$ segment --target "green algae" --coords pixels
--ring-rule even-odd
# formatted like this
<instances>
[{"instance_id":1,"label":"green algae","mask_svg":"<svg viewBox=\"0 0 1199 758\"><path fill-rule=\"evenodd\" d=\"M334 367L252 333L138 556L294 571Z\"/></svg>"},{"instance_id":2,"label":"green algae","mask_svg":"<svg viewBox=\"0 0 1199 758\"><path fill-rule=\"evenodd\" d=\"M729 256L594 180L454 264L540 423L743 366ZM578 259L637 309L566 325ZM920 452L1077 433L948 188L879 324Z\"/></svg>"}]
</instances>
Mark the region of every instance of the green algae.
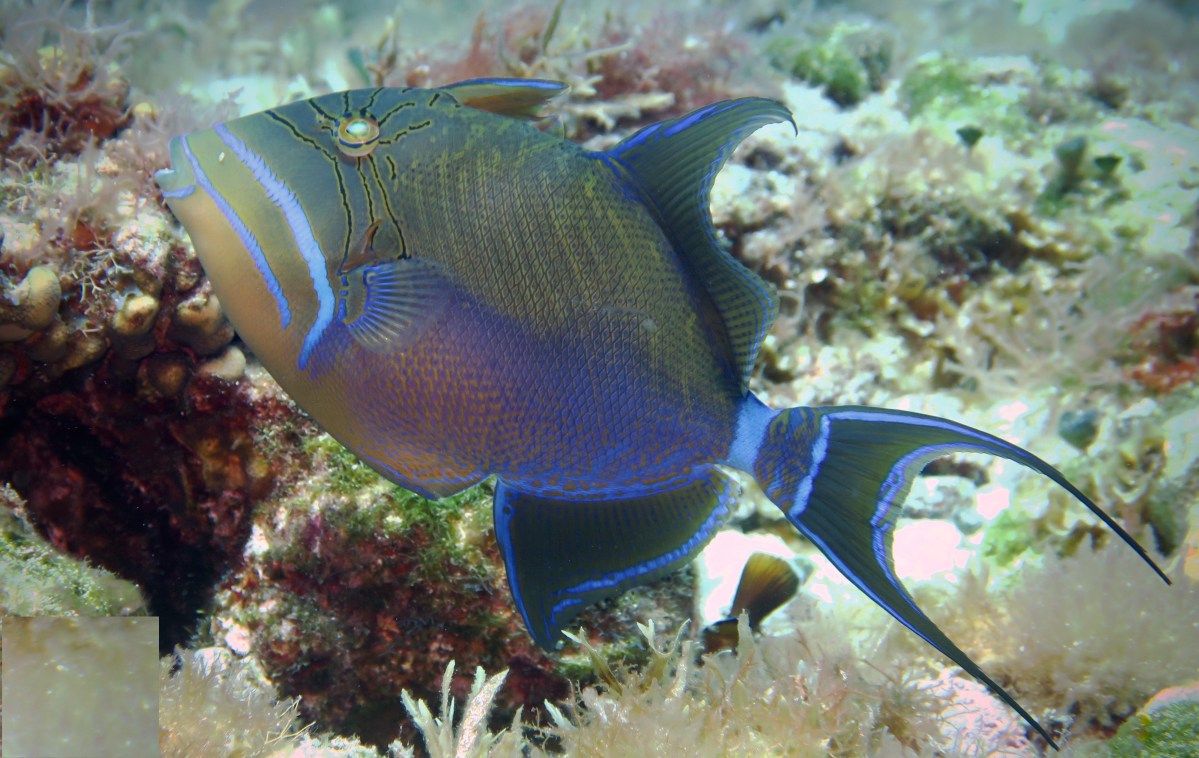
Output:
<instances>
[{"instance_id":1,"label":"green algae","mask_svg":"<svg viewBox=\"0 0 1199 758\"><path fill-rule=\"evenodd\" d=\"M892 61L892 46L890 40L861 26L851 25L838 25L820 39L777 38L767 45L766 52L776 67L796 78L822 89L828 98L843 108L855 106L870 94L881 90Z\"/></svg>"},{"instance_id":2,"label":"green algae","mask_svg":"<svg viewBox=\"0 0 1199 758\"><path fill-rule=\"evenodd\" d=\"M900 107L910 119L945 125L954 130L971 128L1010 139L1027 137L1033 128L1020 103L1020 89L1009 86L999 87L985 83L983 72L969 62L949 55L932 55L920 59L907 71L899 85L898 96Z\"/></svg>"},{"instance_id":3,"label":"green algae","mask_svg":"<svg viewBox=\"0 0 1199 758\"><path fill-rule=\"evenodd\" d=\"M341 533L350 541L382 537L403 541L415 530L421 534L420 567L434 578L441 578L448 563L459 568L482 565L486 562L479 553L482 534L490 528L490 502L493 486L487 482L454 495L436 500L428 499L389 482L329 435L319 434L304 439L302 448L322 474L320 487L335 495L354 499L356 503L345 508L335 507L325 511L330 529Z\"/></svg>"},{"instance_id":4,"label":"green algae","mask_svg":"<svg viewBox=\"0 0 1199 758\"><path fill-rule=\"evenodd\" d=\"M1108 745L1113 758L1130 758L1142 756L1154 756L1158 758L1185 758L1199 754L1199 702L1189 701L1171 703L1148 713L1136 714L1122 725Z\"/></svg>"},{"instance_id":5,"label":"green algae","mask_svg":"<svg viewBox=\"0 0 1199 758\"><path fill-rule=\"evenodd\" d=\"M304 439L301 446L305 455L310 457L315 465L324 467L324 477L330 491L340 495L356 495L365 490L381 487L386 481L376 472L328 434L315 434Z\"/></svg>"},{"instance_id":6,"label":"green algae","mask_svg":"<svg viewBox=\"0 0 1199 758\"><path fill-rule=\"evenodd\" d=\"M145 603L137 587L107 571L58 552L38 535L27 521L9 506L20 501L14 491L6 485L0 488L0 615L29 616L64 615L97 616L131 615L144 611Z\"/></svg>"}]
</instances>

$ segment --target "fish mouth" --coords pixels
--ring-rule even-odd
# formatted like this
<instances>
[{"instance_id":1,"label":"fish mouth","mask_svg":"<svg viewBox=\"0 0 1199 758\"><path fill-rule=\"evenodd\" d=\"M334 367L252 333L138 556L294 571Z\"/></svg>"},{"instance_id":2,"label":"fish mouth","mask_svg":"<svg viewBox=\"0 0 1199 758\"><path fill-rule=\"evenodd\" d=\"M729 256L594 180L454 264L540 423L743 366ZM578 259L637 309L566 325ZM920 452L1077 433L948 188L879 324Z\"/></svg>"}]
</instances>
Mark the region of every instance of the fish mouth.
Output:
<instances>
[{"instance_id":1,"label":"fish mouth","mask_svg":"<svg viewBox=\"0 0 1199 758\"><path fill-rule=\"evenodd\" d=\"M184 137L178 136L172 139L169 146L171 164L169 168L165 168L155 172L154 177L164 196L168 200L185 198L194 192L196 186L192 166L188 156Z\"/></svg>"}]
</instances>

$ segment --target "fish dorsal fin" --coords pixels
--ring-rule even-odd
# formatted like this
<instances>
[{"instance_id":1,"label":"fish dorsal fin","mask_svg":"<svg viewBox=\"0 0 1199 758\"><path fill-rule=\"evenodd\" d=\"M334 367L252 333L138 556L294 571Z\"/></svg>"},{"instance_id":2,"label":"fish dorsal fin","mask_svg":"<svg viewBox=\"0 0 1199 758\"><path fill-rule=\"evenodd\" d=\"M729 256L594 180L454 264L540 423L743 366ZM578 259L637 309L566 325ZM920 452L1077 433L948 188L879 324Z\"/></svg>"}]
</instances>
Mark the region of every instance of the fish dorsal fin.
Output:
<instances>
[{"instance_id":1,"label":"fish dorsal fin","mask_svg":"<svg viewBox=\"0 0 1199 758\"><path fill-rule=\"evenodd\" d=\"M440 313L447 298L447 283L436 263L416 258L402 258L389 261L373 262L353 268L341 275L341 291L339 297L338 314L356 342L372 352L389 353L400 351L413 342Z\"/></svg>"},{"instance_id":2,"label":"fish dorsal fin","mask_svg":"<svg viewBox=\"0 0 1199 758\"><path fill-rule=\"evenodd\" d=\"M624 179L636 185L656 212L669 239L694 271L721 316L733 362L744 390L766 332L777 314L778 302L774 291L718 244L709 211L709 193L716 175L738 143L756 129L775 122L793 122L789 111L777 101L760 98L747 98L714 103L679 118L650 125L624 140L606 153Z\"/></svg>"},{"instance_id":3,"label":"fish dorsal fin","mask_svg":"<svg viewBox=\"0 0 1199 758\"><path fill-rule=\"evenodd\" d=\"M496 489L494 511L496 537L503 555L513 597L534 640L545 649L554 649L564 626L588 605L671 572L691 559L726 521L740 489L736 482L713 467L701 470L689 481L666 491L635 497L571 500L561 496L549 497L527 492L500 480Z\"/></svg>"},{"instance_id":4,"label":"fish dorsal fin","mask_svg":"<svg viewBox=\"0 0 1199 758\"><path fill-rule=\"evenodd\" d=\"M441 88L449 93L463 105L501 115L531 119L540 117L540 110L550 99L568 90L568 85L552 80L509 78L480 78L449 84Z\"/></svg>"}]
</instances>

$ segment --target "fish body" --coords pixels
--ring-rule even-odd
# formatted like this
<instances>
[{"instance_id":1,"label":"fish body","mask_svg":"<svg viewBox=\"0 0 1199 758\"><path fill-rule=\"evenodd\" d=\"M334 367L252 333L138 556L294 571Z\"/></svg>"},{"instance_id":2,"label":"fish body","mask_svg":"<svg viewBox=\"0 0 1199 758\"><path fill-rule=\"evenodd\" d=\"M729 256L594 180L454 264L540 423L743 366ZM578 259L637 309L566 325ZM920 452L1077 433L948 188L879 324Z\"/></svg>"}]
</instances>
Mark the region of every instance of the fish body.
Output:
<instances>
[{"instance_id":1,"label":"fish body","mask_svg":"<svg viewBox=\"0 0 1199 758\"><path fill-rule=\"evenodd\" d=\"M251 273L244 257L227 253L243 245L214 197L202 194L170 201L189 229L199 228L197 251L232 323L286 391L348 447L411 489L430 495L451 494L490 474L543 491L602 494L657 487L721 456L728 448L742 389L732 367L718 355L709 325L697 315L699 294L646 205L622 189L609 166L573 143L541 133L523 121L464 106L449 94L435 91L365 90L300 102L234 121L176 143L175 166L196 162L212 186L264 186L266 191L227 196L223 202L258 241ZM418 307L438 310L387 350L355 339L339 311L363 266L341 269L375 220L370 261L413 260L430 269L433 280ZM338 117L365 109L375 114L392 139L362 158L345 157L331 144L312 146L297 135L330 133ZM287 141L297 156L267 165L245 156L263 154L258 145L274 140ZM290 189L311 185L325 187L314 199ZM546 251L570 251L555 261Z\"/></svg>"},{"instance_id":2,"label":"fish body","mask_svg":"<svg viewBox=\"0 0 1199 758\"><path fill-rule=\"evenodd\" d=\"M783 105L760 97L718 102L678 118L648 126L607 151L593 152L533 128L525 119L565 87L542 80L487 79L428 89L359 89L296 102L174 139L171 168L157 174L165 199L187 230L223 307L245 342L288 393L336 438L391 480L433 498L457 492L486 476L496 476L495 529L515 602L536 642L553 648L563 628L585 605L662 575L687 562L725 522L739 490L722 466L749 472L788 519L855 584L899 621L986 684L1051 743L1050 735L924 615L892 570L890 532L914 477L933 458L958 450L996 454L1032 467L1067 489L1153 566L1141 547L1052 467L1019 447L944 418L862 407L771 409L747 390L748 376L777 308L776 295L718 244L706 206L713 178L742 137L766 124L792 121Z\"/></svg>"}]
</instances>

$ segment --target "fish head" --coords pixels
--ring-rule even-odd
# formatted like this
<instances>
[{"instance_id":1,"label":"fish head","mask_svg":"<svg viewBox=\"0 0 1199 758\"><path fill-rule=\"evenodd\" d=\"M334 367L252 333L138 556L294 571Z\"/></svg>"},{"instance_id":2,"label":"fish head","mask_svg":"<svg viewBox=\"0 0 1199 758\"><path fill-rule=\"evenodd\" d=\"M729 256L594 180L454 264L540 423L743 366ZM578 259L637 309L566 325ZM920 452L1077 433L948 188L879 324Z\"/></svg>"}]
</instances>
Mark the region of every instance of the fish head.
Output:
<instances>
[{"instance_id":1,"label":"fish head","mask_svg":"<svg viewBox=\"0 0 1199 758\"><path fill-rule=\"evenodd\" d=\"M419 98L415 90L375 89L344 92L292 103L174 138L170 145L171 166L155 174L167 204L186 229L201 262L230 320L271 371L293 352L302 367L335 318L347 274L366 265L405 257L402 223L394 196L401 139L430 124L428 97Z\"/></svg>"}]
</instances>

